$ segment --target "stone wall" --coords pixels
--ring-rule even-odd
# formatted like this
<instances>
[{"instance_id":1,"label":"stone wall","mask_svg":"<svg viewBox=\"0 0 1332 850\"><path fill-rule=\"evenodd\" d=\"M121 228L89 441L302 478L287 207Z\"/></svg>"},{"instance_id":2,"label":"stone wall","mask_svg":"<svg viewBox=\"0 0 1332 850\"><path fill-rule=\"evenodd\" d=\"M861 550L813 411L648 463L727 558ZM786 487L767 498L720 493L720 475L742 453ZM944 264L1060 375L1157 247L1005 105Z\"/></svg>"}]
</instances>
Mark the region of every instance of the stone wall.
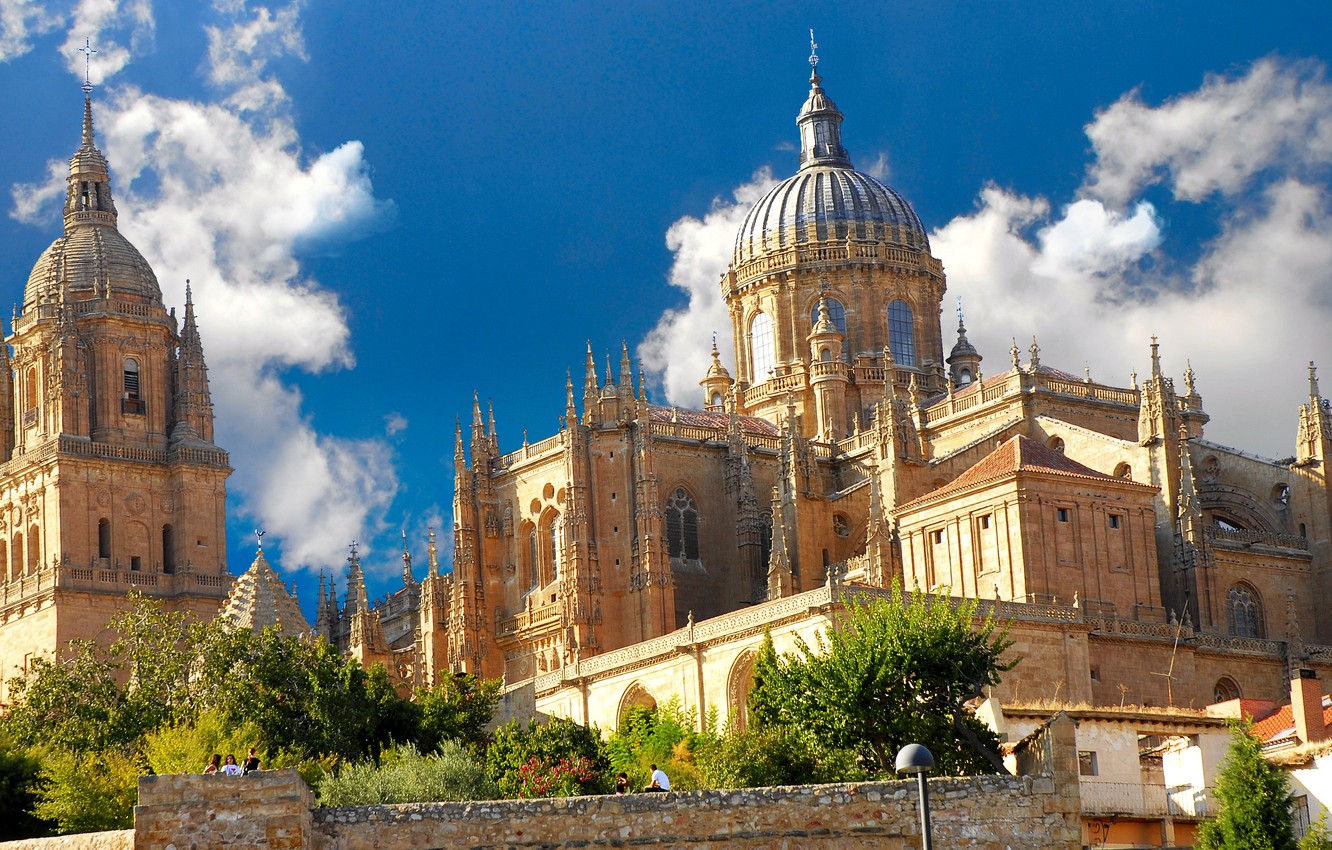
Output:
<instances>
[{"instance_id":1,"label":"stone wall","mask_svg":"<svg viewBox=\"0 0 1332 850\"><path fill-rule=\"evenodd\" d=\"M315 809L312 793L293 769L239 777L188 775L142 777L134 831L76 836L0 845L0 850L202 850L206 848L266 848L270 850L411 850L415 848L540 848L544 850L648 844L662 848L788 848L908 850L919 846L918 798L914 781L590 797ZM1019 744L1018 763L1040 771L1035 775L930 780L934 835L938 847L996 850L1011 847L1063 850L1082 846L1074 723L1062 714Z\"/></svg>"}]
</instances>

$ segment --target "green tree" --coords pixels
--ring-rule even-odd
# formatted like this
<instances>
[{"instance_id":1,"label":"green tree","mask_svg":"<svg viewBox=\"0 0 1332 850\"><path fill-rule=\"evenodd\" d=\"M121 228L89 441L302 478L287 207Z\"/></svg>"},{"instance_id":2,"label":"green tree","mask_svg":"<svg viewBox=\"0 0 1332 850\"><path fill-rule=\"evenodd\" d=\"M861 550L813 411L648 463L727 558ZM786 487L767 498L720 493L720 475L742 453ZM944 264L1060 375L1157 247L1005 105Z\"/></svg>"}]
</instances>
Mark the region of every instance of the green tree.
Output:
<instances>
[{"instance_id":1,"label":"green tree","mask_svg":"<svg viewBox=\"0 0 1332 850\"><path fill-rule=\"evenodd\" d=\"M1310 825L1305 834L1298 843L1298 850L1332 850L1332 835L1329 835L1327 824L1327 809L1322 809L1317 817Z\"/></svg>"},{"instance_id":2,"label":"green tree","mask_svg":"<svg viewBox=\"0 0 1332 850\"><path fill-rule=\"evenodd\" d=\"M41 762L33 752L17 745L7 738L0 737L0 841L10 841L20 839L47 836L55 825L32 814L32 809L36 802L36 791L40 774Z\"/></svg>"},{"instance_id":3,"label":"green tree","mask_svg":"<svg viewBox=\"0 0 1332 850\"><path fill-rule=\"evenodd\" d=\"M866 773L853 750L832 748L814 738L808 730L795 727L777 727L757 728L752 726L744 730L729 729L712 739L705 740L696 753L694 759L701 786L721 789L857 781L865 779Z\"/></svg>"},{"instance_id":4,"label":"green tree","mask_svg":"<svg viewBox=\"0 0 1332 850\"><path fill-rule=\"evenodd\" d=\"M953 775L1004 770L995 736L965 705L1018 662L1004 657L1012 642L1007 637L1007 627L988 617L977 620L977 601L916 593L907 598L895 583L890 598L850 602L829 632L818 634L814 647L798 639L795 652L778 657L768 639L756 662L749 705L751 719L759 728L802 728L827 749L852 748L881 775L892 775L896 751L906 743L922 743L930 749L941 772Z\"/></svg>"},{"instance_id":5,"label":"green tree","mask_svg":"<svg viewBox=\"0 0 1332 850\"><path fill-rule=\"evenodd\" d=\"M428 753L437 749L447 740L457 741L479 753L483 753L487 736L485 730L492 720L499 703L502 679L483 680L471 674L458 674L453 676L442 676L433 687L418 689L415 702L421 709L419 745L421 751Z\"/></svg>"},{"instance_id":6,"label":"green tree","mask_svg":"<svg viewBox=\"0 0 1332 850\"><path fill-rule=\"evenodd\" d=\"M650 781L650 764L657 764L668 774L674 790L689 790L701 786L695 765L695 751L714 737L715 722L704 725L710 727L701 733L696 730L696 712L683 708L678 697L673 697L659 707L634 706L626 711L616 730L605 743L612 773L623 771L629 776L631 787L643 787Z\"/></svg>"},{"instance_id":7,"label":"green tree","mask_svg":"<svg viewBox=\"0 0 1332 850\"><path fill-rule=\"evenodd\" d=\"M1219 811L1214 819L1204 822L1200 828L1196 845L1199 850L1296 850L1290 806L1292 797L1285 771L1271 765L1263 758L1258 740L1251 735L1247 724L1232 724L1232 742L1217 777L1214 799L1219 803Z\"/></svg>"},{"instance_id":8,"label":"green tree","mask_svg":"<svg viewBox=\"0 0 1332 850\"><path fill-rule=\"evenodd\" d=\"M556 770L561 762L573 763L582 757L590 763L592 771L588 779L578 781L576 791L581 794L601 793L609 790L607 778L609 764L600 734L594 727L586 727L564 718L552 718L542 725L532 719L525 727L513 720L498 729L486 751L486 772L505 797L519 797L524 787L524 780L534 770L530 766L532 759L538 759L538 764Z\"/></svg>"}]
</instances>

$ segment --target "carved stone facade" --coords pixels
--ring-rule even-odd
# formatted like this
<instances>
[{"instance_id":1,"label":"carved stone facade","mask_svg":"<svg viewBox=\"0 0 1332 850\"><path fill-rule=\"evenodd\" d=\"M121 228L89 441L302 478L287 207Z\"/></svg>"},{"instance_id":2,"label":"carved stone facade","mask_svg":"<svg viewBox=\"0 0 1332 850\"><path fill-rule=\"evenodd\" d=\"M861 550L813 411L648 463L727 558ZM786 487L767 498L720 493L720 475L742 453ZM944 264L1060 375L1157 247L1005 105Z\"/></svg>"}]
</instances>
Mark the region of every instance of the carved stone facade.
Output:
<instances>
[{"instance_id":1,"label":"carved stone facade","mask_svg":"<svg viewBox=\"0 0 1332 850\"><path fill-rule=\"evenodd\" d=\"M904 198L854 167L841 141L841 117L816 70L797 123L802 139L801 168L757 203L742 226L721 290L733 323L735 376L716 352L703 380L702 411L651 404L625 350L601 372L589 348L580 388L568 382L562 426L554 436L502 453L493 414L474 401L470 433L455 433L454 570L446 577L431 570L418 605L414 681L460 670L536 684L532 708L603 721L620 705L644 698L628 669L598 663L665 641L660 681L707 681L729 695L745 686L737 658L687 652L696 623L737 629L742 608L766 619L776 601L803 599L818 588L903 586L993 600L1018 621L1027 662L1008 678L1007 691L1106 703L1205 704L1227 689L1270 699L1282 693L1289 663L1323 664L1321 644L1332 644L1332 616L1315 602L1332 591L1332 508L1324 469L1332 449L1332 413L1311 367L1309 399L1299 412L1297 454L1285 460L1267 460L1206 440L1207 416L1190 367L1178 392L1151 342L1149 375L1126 386L1110 386L1044 366L1034 339L1026 358L1014 343L1004 367L988 378L959 318L956 343L945 357L940 317L947 280L919 219ZM756 644L761 628L731 638ZM699 667L690 680L675 665Z\"/></svg>"},{"instance_id":2,"label":"carved stone facade","mask_svg":"<svg viewBox=\"0 0 1332 850\"><path fill-rule=\"evenodd\" d=\"M94 144L91 101L85 99L82 145L71 159L62 235L41 256L32 271L5 344L0 351L0 531L0 675L10 677L36 655L53 652L75 638L97 638L109 617L125 609L130 589L161 599L168 609L213 616L233 582L225 564L225 481L231 470L227 454L213 443L213 411L201 341L188 288L183 323L165 308L156 277L142 255L118 232L107 161Z\"/></svg>"}]
</instances>

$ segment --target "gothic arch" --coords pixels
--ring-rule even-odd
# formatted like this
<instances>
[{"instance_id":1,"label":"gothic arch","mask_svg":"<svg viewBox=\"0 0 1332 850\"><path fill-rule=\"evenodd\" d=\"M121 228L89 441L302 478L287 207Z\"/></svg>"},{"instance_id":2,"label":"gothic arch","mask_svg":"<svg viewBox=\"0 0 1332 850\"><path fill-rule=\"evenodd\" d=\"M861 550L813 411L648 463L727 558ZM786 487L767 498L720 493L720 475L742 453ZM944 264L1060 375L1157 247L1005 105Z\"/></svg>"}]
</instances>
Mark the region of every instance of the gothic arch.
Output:
<instances>
[{"instance_id":1,"label":"gothic arch","mask_svg":"<svg viewBox=\"0 0 1332 850\"><path fill-rule=\"evenodd\" d=\"M775 370L776 354L775 328L771 316L759 309L748 320L746 326L746 338L748 343L750 383L756 385L768 380L770 372Z\"/></svg>"},{"instance_id":2,"label":"gothic arch","mask_svg":"<svg viewBox=\"0 0 1332 850\"><path fill-rule=\"evenodd\" d=\"M1236 681L1232 678L1228 676L1222 676L1214 686L1214 702L1222 702L1234 699L1242 698L1242 690Z\"/></svg>"},{"instance_id":3,"label":"gothic arch","mask_svg":"<svg viewBox=\"0 0 1332 850\"><path fill-rule=\"evenodd\" d=\"M1256 588L1247 582L1241 581L1233 585L1227 593L1226 602L1226 617L1229 635L1239 637L1262 638L1266 637L1264 610L1262 599Z\"/></svg>"},{"instance_id":4,"label":"gothic arch","mask_svg":"<svg viewBox=\"0 0 1332 850\"><path fill-rule=\"evenodd\" d=\"M734 730L743 731L747 726L747 704L748 694L753 684L753 672L758 653L752 649L746 649L733 661L727 682L727 706L729 722Z\"/></svg>"},{"instance_id":5,"label":"gothic arch","mask_svg":"<svg viewBox=\"0 0 1332 850\"><path fill-rule=\"evenodd\" d=\"M629 686L621 698L616 713L616 723L617 727L627 711L635 707L641 707L653 710L657 709L657 701L650 691L643 685L636 681Z\"/></svg>"},{"instance_id":6,"label":"gothic arch","mask_svg":"<svg viewBox=\"0 0 1332 850\"><path fill-rule=\"evenodd\" d=\"M663 508L663 514L667 543L667 553L670 558L688 561L700 561L700 512L697 501L688 485L681 483L669 489Z\"/></svg>"},{"instance_id":7,"label":"gothic arch","mask_svg":"<svg viewBox=\"0 0 1332 850\"><path fill-rule=\"evenodd\" d=\"M1214 485L1199 488L1199 496L1202 508L1211 520L1221 519L1246 530L1266 532L1276 532L1282 528L1282 522L1270 502L1238 487Z\"/></svg>"},{"instance_id":8,"label":"gothic arch","mask_svg":"<svg viewBox=\"0 0 1332 850\"><path fill-rule=\"evenodd\" d=\"M563 565L564 548L562 516L558 510L552 507L547 507L538 519L537 528L537 556L539 585L544 586L558 579Z\"/></svg>"}]
</instances>

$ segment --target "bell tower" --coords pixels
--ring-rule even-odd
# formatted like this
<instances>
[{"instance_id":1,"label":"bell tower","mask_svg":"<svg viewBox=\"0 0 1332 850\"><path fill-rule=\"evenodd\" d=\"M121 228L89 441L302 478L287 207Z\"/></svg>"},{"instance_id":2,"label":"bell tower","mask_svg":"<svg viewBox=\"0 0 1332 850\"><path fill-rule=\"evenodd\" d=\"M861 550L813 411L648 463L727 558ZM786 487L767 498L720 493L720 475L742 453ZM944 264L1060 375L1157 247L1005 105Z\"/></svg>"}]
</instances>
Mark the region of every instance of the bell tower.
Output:
<instances>
[{"instance_id":1,"label":"bell tower","mask_svg":"<svg viewBox=\"0 0 1332 850\"><path fill-rule=\"evenodd\" d=\"M118 230L108 162L95 143L90 87L86 85L81 144L71 159L63 216L63 232L39 258L28 279L4 352L10 361L0 378L0 462L0 572L5 584L0 622L0 675L10 677L30 656L55 651L73 638L97 638L107 618L125 608L130 589L163 599L169 609L187 609L209 617L220 607L231 584L225 549L225 481L231 470L227 454L213 443L213 408L193 301L187 285L184 326L166 309L155 274L141 254Z\"/></svg>"}]
</instances>

